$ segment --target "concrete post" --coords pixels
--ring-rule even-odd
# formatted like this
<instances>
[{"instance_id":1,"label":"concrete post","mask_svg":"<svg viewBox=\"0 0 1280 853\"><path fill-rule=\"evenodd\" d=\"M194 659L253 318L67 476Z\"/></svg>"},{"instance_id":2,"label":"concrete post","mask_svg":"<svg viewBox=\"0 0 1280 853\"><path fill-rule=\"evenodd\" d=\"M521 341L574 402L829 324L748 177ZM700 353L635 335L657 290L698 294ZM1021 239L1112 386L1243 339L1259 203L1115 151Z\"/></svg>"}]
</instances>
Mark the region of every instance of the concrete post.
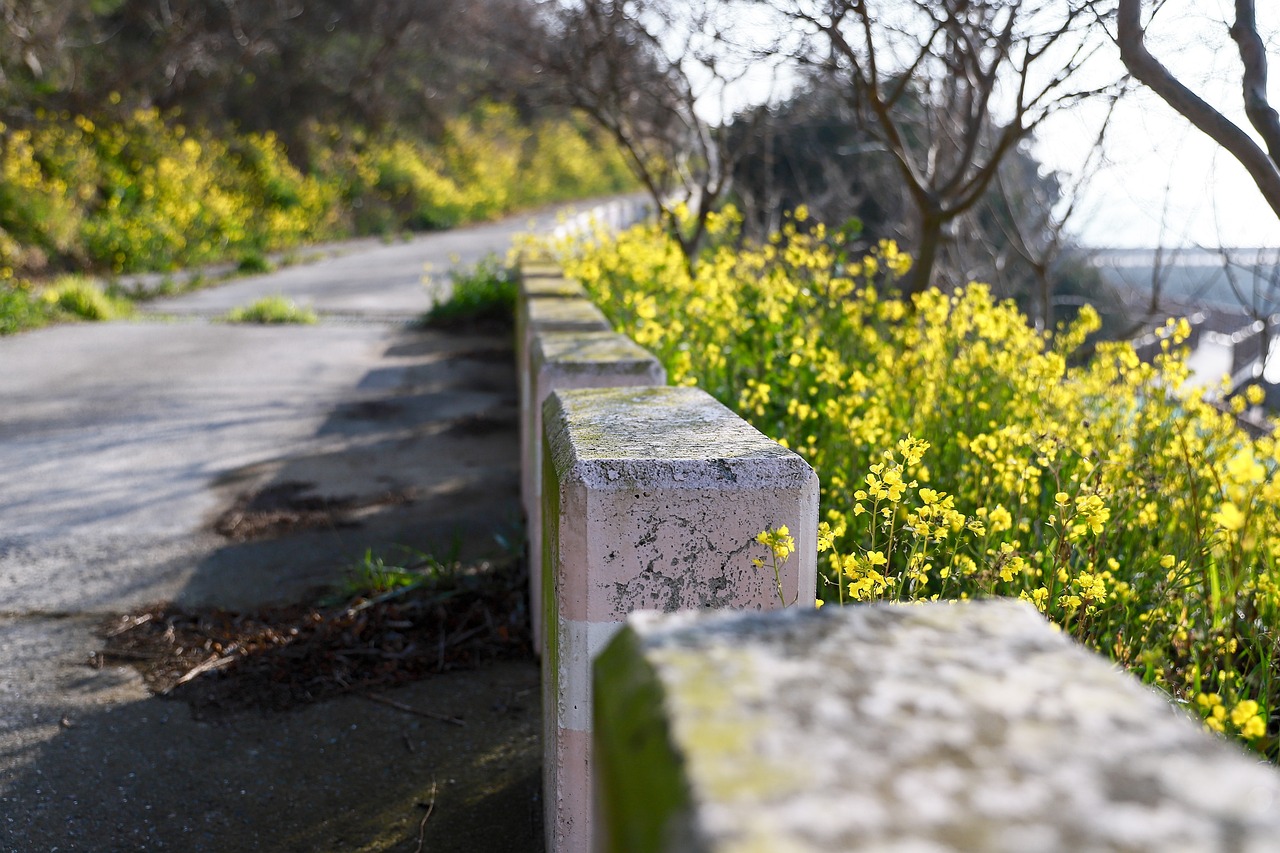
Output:
<instances>
[{"instance_id":1,"label":"concrete post","mask_svg":"<svg viewBox=\"0 0 1280 853\"><path fill-rule=\"evenodd\" d=\"M610 331L610 326L600 309L586 299L561 296L531 296L518 300L517 327L517 373L521 413L528 412L532 404L531 354L534 338L541 333L555 332ZM532 516L532 493L527 489L522 476L522 499L527 518ZM523 433L528 419L521 414L521 448L526 445L529 437ZM530 287L534 281L556 281L548 279L529 279Z\"/></svg>"},{"instance_id":2,"label":"concrete post","mask_svg":"<svg viewBox=\"0 0 1280 853\"><path fill-rule=\"evenodd\" d=\"M753 558L770 558L755 537L765 529L788 526L797 548L781 569L783 596L803 608L812 608L815 594L818 480L802 458L770 440L698 388L654 388L557 391L545 402L543 626L544 794L549 852L588 851L591 843L591 658L619 628L627 614L637 609L772 608L781 607L771 568L753 566Z\"/></svg>"},{"instance_id":3,"label":"concrete post","mask_svg":"<svg viewBox=\"0 0 1280 853\"><path fill-rule=\"evenodd\" d=\"M843 853L847 851L1271 851L1280 839L1280 773L1206 731L1163 698L1051 628L1032 607L1019 601L860 606L770 614L638 614L598 658L595 670L595 727L601 851L658 851Z\"/></svg>"},{"instance_id":4,"label":"concrete post","mask_svg":"<svg viewBox=\"0 0 1280 853\"><path fill-rule=\"evenodd\" d=\"M522 492L528 495L527 512L531 626L535 651L541 649L542 531L542 404L552 391L572 389L666 385L666 373L656 357L624 335L609 331L549 332L533 337L530 371L532 390L529 407L521 413L524 438L522 445Z\"/></svg>"}]
</instances>

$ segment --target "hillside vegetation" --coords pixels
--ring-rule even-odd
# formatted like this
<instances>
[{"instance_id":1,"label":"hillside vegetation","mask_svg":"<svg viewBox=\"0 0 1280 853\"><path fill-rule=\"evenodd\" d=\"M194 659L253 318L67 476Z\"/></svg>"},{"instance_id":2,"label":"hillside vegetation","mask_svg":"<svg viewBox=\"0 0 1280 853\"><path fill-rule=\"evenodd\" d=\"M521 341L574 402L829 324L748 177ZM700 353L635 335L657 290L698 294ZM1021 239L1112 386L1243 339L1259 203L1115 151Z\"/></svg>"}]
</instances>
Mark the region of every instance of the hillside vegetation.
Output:
<instances>
[{"instance_id":1,"label":"hillside vegetation","mask_svg":"<svg viewBox=\"0 0 1280 853\"><path fill-rule=\"evenodd\" d=\"M44 286L61 273L107 276L232 260L246 270L263 268L265 253L345 236L446 228L549 202L608 193L631 187L633 180L612 142L605 143L580 115L550 104L533 107L537 75L482 37L496 27L517 26L528 3L336 3L252 4L229 1L159 4L145 0L102 0L72 11L32 2L13 5L0 30L0 335L68 314L66 306Z\"/></svg>"}]
</instances>

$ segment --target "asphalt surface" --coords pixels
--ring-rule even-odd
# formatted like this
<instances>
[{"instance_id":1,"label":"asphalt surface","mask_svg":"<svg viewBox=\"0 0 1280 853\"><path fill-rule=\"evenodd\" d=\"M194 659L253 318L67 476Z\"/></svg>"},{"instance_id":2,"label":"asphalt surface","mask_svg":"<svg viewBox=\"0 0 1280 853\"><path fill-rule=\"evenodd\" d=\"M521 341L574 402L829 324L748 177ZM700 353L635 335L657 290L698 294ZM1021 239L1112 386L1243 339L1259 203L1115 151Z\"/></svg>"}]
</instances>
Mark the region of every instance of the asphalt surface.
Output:
<instances>
[{"instance_id":1,"label":"asphalt surface","mask_svg":"<svg viewBox=\"0 0 1280 853\"><path fill-rule=\"evenodd\" d=\"M464 733L350 698L299 712L211 723L194 720L184 705L149 697L132 668L86 666L104 618L156 601L240 608L298 599L340 575L366 549L398 545L438 553L461 546L465 556L489 554L519 534L514 378L504 338L421 332L407 327L441 293L446 270L508 249L514 234L554 224L554 212L392 243L362 241L326 250L326 259L149 304L142 319L104 324L70 324L0 339L0 850L413 850L428 792L443 792L430 824L433 850L536 850L537 675L531 662L438 679L397 692L402 702L422 702L474 722ZM230 542L212 530L214 520L243 497L283 485L311 496L352 498L365 508L357 526L309 530L252 542ZM323 315L316 326L250 327L211 322L210 318L264 295L285 295ZM412 502L379 503L386 494L412 495ZM514 825L486 815L486 802ZM472 434L458 424L489 424Z\"/></svg>"}]
</instances>

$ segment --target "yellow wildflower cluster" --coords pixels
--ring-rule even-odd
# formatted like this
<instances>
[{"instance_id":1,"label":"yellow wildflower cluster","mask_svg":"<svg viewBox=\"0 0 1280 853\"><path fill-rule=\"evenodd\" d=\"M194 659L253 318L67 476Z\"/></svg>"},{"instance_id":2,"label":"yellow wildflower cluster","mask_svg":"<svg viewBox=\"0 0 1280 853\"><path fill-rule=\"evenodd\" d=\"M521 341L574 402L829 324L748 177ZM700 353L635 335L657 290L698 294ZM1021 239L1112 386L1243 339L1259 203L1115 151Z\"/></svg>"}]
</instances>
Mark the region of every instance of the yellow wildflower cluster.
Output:
<instances>
[{"instance_id":1,"label":"yellow wildflower cluster","mask_svg":"<svg viewBox=\"0 0 1280 853\"><path fill-rule=\"evenodd\" d=\"M1243 433L1231 412L1175 392L1186 383L1185 322L1172 321L1163 328L1164 351L1145 364L1126 343L1101 343L1087 360L1080 347L1100 323L1091 307L1049 333L1037 332L1012 303L996 301L987 287L975 283L951 293L929 290L907 301L893 287L911 262L891 241L856 259L839 240L797 217L762 245L743 244L732 210L713 217L709 242L691 272L675 244L654 225L562 248L569 273L583 281L615 324L661 357L675 382L699 385L815 465L822 481L823 522L819 537L827 600L963 598L994 595L1024 597L1073 635L1190 705L1202 694L1219 695L1227 710L1258 708L1240 725L1224 726L1270 755L1277 755L1276 731L1266 722L1280 707L1280 680L1270 677L1280 619L1280 442Z\"/></svg>"},{"instance_id":2,"label":"yellow wildflower cluster","mask_svg":"<svg viewBox=\"0 0 1280 853\"><path fill-rule=\"evenodd\" d=\"M357 231L446 226L495 216L519 207L616 191L633 183L617 150L600 143L579 118L525 125L510 108L489 105L449 122L436 144L314 126L306 143L310 171L301 171L274 133L221 135L182 125L180 116L145 108L111 124L73 115L39 113L29 127L0 127L0 286L17 273L40 273L47 264L120 272L173 267L242 256Z\"/></svg>"},{"instance_id":3,"label":"yellow wildflower cluster","mask_svg":"<svg viewBox=\"0 0 1280 853\"><path fill-rule=\"evenodd\" d=\"M1201 693L1196 698L1196 704L1208 728L1221 733L1231 730L1247 740L1254 740L1265 736L1267 731L1266 722L1261 713L1259 704L1253 700L1243 700L1235 704L1229 714L1220 695L1216 693L1207 694Z\"/></svg>"}]
</instances>

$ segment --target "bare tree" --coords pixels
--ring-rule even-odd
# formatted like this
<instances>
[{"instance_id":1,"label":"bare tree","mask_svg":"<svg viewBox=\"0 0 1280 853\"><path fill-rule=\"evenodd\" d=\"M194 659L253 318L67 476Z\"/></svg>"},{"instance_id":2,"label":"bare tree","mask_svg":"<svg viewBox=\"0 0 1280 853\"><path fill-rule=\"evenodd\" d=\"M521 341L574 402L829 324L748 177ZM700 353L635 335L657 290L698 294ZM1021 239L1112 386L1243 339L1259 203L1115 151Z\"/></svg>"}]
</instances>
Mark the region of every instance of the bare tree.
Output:
<instances>
[{"instance_id":1,"label":"bare tree","mask_svg":"<svg viewBox=\"0 0 1280 853\"><path fill-rule=\"evenodd\" d=\"M1082 68L1103 43L1092 35L1095 12L1089 4L1023 0L914 0L898 3L869 0L791 0L786 12L815 36L827 68L842 79L851 104L870 115L908 190L916 213L916 264L902 289L913 294L930 285L949 226L979 203L997 175L1003 158L1057 109L1112 87L1110 82L1092 86L1076 85Z\"/></svg>"},{"instance_id":2,"label":"bare tree","mask_svg":"<svg viewBox=\"0 0 1280 853\"><path fill-rule=\"evenodd\" d=\"M997 203L1003 215L998 218L998 225L1004 238L999 247L988 252L995 258L997 271L1011 265L1007 256L1012 254L1031 275L1031 302L1035 308L1033 315L1038 326L1047 330L1054 329L1056 309L1060 300L1081 301L1078 294L1074 298L1060 293L1065 265L1070 264L1079 272L1084 267L1078 252L1067 251L1075 247L1068 227L1079 215L1086 187L1094 178L1103 163L1106 137L1122 91L1109 101L1108 108L1083 161L1071 176L1055 173L1044 177L1025 174L1037 164L1023 156L1006 157L998 170L986 206Z\"/></svg>"},{"instance_id":3,"label":"bare tree","mask_svg":"<svg viewBox=\"0 0 1280 853\"><path fill-rule=\"evenodd\" d=\"M1123 63L1131 74L1243 165L1274 212L1280 217L1280 116L1268 100L1267 87L1268 66L1265 44L1260 34L1254 0L1235 0L1235 19L1228 31L1240 54L1242 96L1245 113L1261 143L1194 92L1180 80L1147 49L1142 0L1119 0L1116 15L1116 39Z\"/></svg>"},{"instance_id":4,"label":"bare tree","mask_svg":"<svg viewBox=\"0 0 1280 853\"><path fill-rule=\"evenodd\" d=\"M732 60L723 5L707 0L689 3L660 0L578 0L572 3L549 4L556 39L554 51L541 58L542 67L561 84L571 105L584 111L617 141L634 174L650 194L668 231L674 236L691 268L706 233L708 216L726 196L732 183L734 152L726 125L706 115L718 111L706 101L724 97L729 86L745 72L745 65ZM688 205L689 217L683 222L677 214L677 205Z\"/></svg>"}]
</instances>

